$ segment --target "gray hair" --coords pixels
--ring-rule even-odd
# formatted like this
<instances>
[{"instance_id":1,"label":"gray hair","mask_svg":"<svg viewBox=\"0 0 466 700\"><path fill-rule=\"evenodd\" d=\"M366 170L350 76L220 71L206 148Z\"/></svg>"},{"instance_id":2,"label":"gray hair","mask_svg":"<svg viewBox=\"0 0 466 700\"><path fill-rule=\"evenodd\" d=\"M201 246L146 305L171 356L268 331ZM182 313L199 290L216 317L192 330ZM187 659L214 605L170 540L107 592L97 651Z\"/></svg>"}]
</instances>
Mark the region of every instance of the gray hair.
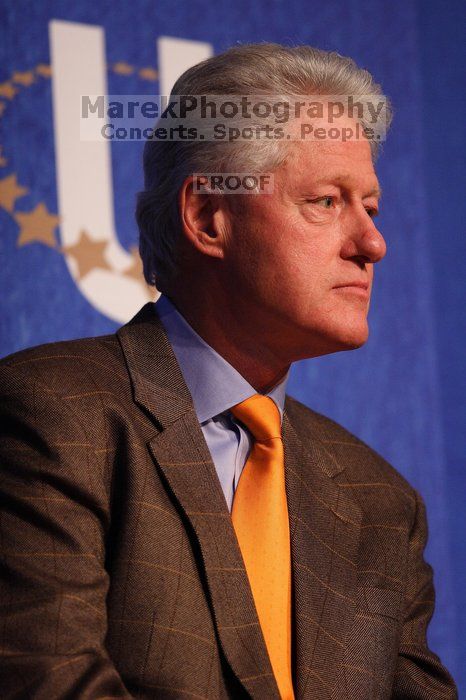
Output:
<instances>
[{"instance_id":1,"label":"gray hair","mask_svg":"<svg viewBox=\"0 0 466 700\"><path fill-rule=\"evenodd\" d=\"M290 143L269 139L230 142L187 140L168 141L149 139L146 143L143 156L145 183L145 190L138 195L136 217L140 233L140 251L146 281L164 292L174 279L178 270L177 247L181 229L177 202L179 190L186 178L193 173L250 172L256 173L273 171L285 161ZM271 43L235 46L188 69L173 86L172 95L350 95L357 97L365 95L382 95L381 89L367 70L359 68L351 58L308 46L287 47ZM378 143L371 141L372 157L376 158ZM390 108L387 104L386 120L387 128L391 118Z\"/></svg>"}]
</instances>

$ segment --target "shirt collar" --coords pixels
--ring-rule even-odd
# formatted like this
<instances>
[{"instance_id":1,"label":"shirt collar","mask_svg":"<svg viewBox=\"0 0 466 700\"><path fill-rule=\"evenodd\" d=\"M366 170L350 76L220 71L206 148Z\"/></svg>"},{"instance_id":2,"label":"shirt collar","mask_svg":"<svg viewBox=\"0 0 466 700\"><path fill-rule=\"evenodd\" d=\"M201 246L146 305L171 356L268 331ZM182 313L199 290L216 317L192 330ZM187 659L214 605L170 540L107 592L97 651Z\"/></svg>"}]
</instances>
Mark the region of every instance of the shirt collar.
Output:
<instances>
[{"instance_id":1,"label":"shirt collar","mask_svg":"<svg viewBox=\"0 0 466 700\"><path fill-rule=\"evenodd\" d=\"M188 388L192 397L198 420L202 423L230 409L231 407L257 393L245 378L229 363L195 332L167 296L161 295L155 304L157 312L162 322ZM289 370L282 380L273 387L266 395L273 399L279 409L281 420L283 416L287 381L289 374Z\"/></svg>"}]
</instances>

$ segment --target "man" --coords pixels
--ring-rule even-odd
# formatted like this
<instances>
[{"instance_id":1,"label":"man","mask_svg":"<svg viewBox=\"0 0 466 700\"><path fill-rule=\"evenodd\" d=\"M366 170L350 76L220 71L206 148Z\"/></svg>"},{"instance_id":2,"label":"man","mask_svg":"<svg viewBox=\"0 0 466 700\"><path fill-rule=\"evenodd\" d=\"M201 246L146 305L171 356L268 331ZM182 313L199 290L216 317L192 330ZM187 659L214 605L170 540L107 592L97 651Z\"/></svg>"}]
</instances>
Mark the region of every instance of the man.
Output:
<instances>
[{"instance_id":1,"label":"man","mask_svg":"<svg viewBox=\"0 0 466 700\"><path fill-rule=\"evenodd\" d=\"M385 243L374 222L380 193L369 138L305 140L306 118L302 115L291 118L287 139L236 142L151 140L145 151L146 190L140 197L137 210L145 275L163 294L114 335L39 347L10 356L2 364L2 555L1 697L23 698L213 698L425 699L457 697L453 681L426 643L426 629L433 611L432 570L422 559L427 530L422 499L384 459L342 428L284 394L292 361L361 346L368 337L367 314L375 264L385 256ZM342 57L308 47L288 48L266 44L238 47L188 70L175 85L173 95L381 95L369 74ZM199 186L196 173L272 173L274 192L230 195ZM355 130L364 121L345 110L340 127ZM328 115L316 115L312 128L329 128Z\"/></svg>"}]
</instances>

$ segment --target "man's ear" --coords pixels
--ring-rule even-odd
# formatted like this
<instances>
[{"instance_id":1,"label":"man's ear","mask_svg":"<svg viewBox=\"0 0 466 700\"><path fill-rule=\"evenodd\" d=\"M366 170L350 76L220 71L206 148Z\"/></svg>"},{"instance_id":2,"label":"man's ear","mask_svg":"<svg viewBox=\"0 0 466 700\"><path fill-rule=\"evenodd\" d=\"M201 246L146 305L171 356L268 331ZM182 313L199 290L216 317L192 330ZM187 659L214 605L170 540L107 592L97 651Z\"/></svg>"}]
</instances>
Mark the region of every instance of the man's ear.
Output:
<instances>
[{"instance_id":1,"label":"man's ear","mask_svg":"<svg viewBox=\"0 0 466 700\"><path fill-rule=\"evenodd\" d=\"M213 257L223 258L226 240L226 206L223 195L208 192L205 188L199 187L199 176L192 175L187 177L179 191L178 202L180 217L183 233L188 242L200 252Z\"/></svg>"}]
</instances>

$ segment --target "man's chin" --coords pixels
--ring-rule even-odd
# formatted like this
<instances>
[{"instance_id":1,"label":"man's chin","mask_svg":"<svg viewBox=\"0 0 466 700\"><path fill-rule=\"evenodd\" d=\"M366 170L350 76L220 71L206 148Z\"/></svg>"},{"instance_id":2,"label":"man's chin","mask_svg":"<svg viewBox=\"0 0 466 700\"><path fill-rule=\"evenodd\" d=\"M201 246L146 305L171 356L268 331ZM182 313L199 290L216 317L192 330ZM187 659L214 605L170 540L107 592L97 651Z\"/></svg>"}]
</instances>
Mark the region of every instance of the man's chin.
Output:
<instances>
[{"instance_id":1,"label":"man's chin","mask_svg":"<svg viewBox=\"0 0 466 700\"><path fill-rule=\"evenodd\" d=\"M337 331L329 335L328 339L329 349L329 353L334 352L354 350L360 348L367 342L369 335L368 323L364 323L335 330Z\"/></svg>"},{"instance_id":2,"label":"man's chin","mask_svg":"<svg viewBox=\"0 0 466 700\"><path fill-rule=\"evenodd\" d=\"M300 352L295 355L291 360L292 362L303 359L322 356L330 354L358 349L364 345L368 338L368 333L363 333L359 334L333 335L331 337L327 336L318 340L314 339L311 343L307 343L302 347Z\"/></svg>"},{"instance_id":3,"label":"man's chin","mask_svg":"<svg viewBox=\"0 0 466 700\"><path fill-rule=\"evenodd\" d=\"M329 354L361 348L367 342L369 335L368 319L358 317L352 321L346 318L344 323L324 323L320 327L308 324L300 329L300 333L294 336L290 332L289 341L295 340L291 345L294 356L290 358L290 362L313 357L317 357Z\"/></svg>"},{"instance_id":4,"label":"man's chin","mask_svg":"<svg viewBox=\"0 0 466 700\"><path fill-rule=\"evenodd\" d=\"M341 349L344 350L348 350L357 349L363 346L367 342L369 335L369 330L367 324L366 324L365 328L357 329L352 329L340 337Z\"/></svg>"}]
</instances>

